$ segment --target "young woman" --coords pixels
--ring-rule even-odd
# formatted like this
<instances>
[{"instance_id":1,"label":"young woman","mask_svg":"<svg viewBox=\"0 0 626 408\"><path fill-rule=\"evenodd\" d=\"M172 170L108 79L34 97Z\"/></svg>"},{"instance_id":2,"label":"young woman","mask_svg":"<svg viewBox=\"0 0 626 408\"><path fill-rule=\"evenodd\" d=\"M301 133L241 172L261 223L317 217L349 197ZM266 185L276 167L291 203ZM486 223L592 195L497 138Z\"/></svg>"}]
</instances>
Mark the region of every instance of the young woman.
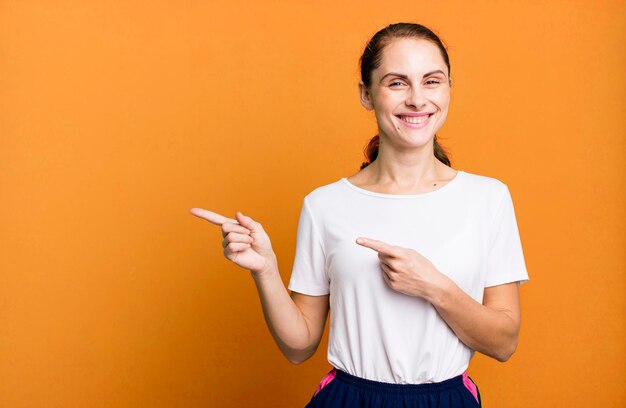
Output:
<instances>
[{"instance_id":1,"label":"young woman","mask_svg":"<svg viewBox=\"0 0 626 408\"><path fill-rule=\"evenodd\" d=\"M330 307L328 361L334 368L323 378L307 407L475 407L481 405L478 389L466 372L475 350L504 363L516 349L520 325L519 285L528 279L509 188L497 179L453 169L435 135L447 117L452 82L448 54L440 39L429 29L419 24L397 23L380 30L368 43L361 58L360 101L365 108L375 112L379 133L368 143L367 160L356 174L315 189L304 198L298 226L295 260L287 292L281 280L270 240L259 222L238 212L234 220L196 207L190 212L221 227L225 257L250 271L257 287L268 327L284 355L296 365L316 353Z\"/></svg>"}]
</instances>

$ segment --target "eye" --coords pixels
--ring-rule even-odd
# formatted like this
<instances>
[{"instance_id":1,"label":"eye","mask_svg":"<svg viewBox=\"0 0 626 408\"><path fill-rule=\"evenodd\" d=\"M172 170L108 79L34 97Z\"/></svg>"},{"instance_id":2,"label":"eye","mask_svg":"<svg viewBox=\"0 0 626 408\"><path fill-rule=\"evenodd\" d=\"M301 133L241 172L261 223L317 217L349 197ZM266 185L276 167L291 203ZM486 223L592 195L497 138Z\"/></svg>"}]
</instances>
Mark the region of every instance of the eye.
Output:
<instances>
[{"instance_id":1,"label":"eye","mask_svg":"<svg viewBox=\"0 0 626 408\"><path fill-rule=\"evenodd\" d=\"M404 82L399 81L395 81L391 83L390 82L390 87L395 87L399 86L404 85Z\"/></svg>"},{"instance_id":2,"label":"eye","mask_svg":"<svg viewBox=\"0 0 626 408\"><path fill-rule=\"evenodd\" d=\"M431 79L427 81L426 80L426 84L431 85L435 84L439 84L440 82L436 80L432 79Z\"/></svg>"}]
</instances>

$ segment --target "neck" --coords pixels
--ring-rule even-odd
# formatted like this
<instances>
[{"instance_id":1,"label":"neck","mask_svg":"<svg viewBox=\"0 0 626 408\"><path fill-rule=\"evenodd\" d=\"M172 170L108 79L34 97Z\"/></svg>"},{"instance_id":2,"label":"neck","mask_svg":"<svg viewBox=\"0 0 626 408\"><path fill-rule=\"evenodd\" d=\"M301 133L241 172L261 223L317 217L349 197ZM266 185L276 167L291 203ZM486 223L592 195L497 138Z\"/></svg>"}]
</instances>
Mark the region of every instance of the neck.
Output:
<instances>
[{"instance_id":1,"label":"neck","mask_svg":"<svg viewBox=\"0 0 626 408\"><path fill-rule=\"evenodd\" d=\"M376 160L369 165L370 169L370 177L376 183L386 184L390 183L405 186L417 185L422 183L440 179L441 171L443 167L447 167L434 156L433 149L433 141L416 150L401 152L392 149L388 149L385 145L380 145Z\"/></svg>"}]
</instances>

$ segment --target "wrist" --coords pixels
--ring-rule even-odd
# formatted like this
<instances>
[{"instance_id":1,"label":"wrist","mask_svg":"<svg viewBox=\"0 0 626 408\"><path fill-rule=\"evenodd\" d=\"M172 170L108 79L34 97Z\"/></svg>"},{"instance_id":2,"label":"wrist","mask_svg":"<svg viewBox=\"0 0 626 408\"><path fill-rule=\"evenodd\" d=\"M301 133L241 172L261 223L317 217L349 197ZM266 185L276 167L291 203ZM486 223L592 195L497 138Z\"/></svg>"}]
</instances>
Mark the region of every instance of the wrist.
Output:
<instances>
[{"instance_id":1,"label":"wrist","mask_svg":"<svg viewBox=\"0 0 626 408\"><path fill-rule=\"evenodd\" d=\"M250 270L251 275L255 278L270 276L278 271L277 259L273 252L268 260L266 257L265 264L261 269L257 270Z\"/></svg>"},{"instance_id":2,"label":"wrist","mask_svg":"<svg viewBox=\"0 0 626 408\"><path fill-rule=\"evenodd\" d=\"M453 291L455 283L449 278L445 274L440 274L440 279L435 283L431 287L425 299L434 306L439 307L443 306L450 295Z\"/></svg>"}]
</instances>

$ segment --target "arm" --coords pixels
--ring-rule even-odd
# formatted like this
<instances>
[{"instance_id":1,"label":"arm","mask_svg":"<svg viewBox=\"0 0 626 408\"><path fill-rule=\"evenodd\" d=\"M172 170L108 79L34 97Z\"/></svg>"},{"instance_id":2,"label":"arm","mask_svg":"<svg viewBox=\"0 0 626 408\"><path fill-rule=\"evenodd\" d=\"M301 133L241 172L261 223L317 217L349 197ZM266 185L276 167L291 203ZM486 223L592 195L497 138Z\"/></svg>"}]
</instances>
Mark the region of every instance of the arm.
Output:
<instances>
[{"instance_id":1,"label":"arm","mask_svg":"<svg viewBox=\"0 0 626 408\"><path fill-rule=\"evenodd\" d=\"M425 291L440 315L463 342L471 348L503 362L507 360L516 350L520 326L519 284L515 282L493 285L489 282L498 283L495 277L516 276L521 279L527 278L520 238L511 197L507 187L501 188L499 203L491 212L489 252L485 269L487 287L484 290L482 304L474 300L460 289L455 283L445 276L436 278L442 274L433 267L425 264L425 271L433 270L431 282L435 282ZM511 281L519 279L511 278Z\"/></svg>"},{"instance_id":2,"label":"arm","mask_svg":"<svg viewBox=\"0 0 626 408\"><path fill-rule=\"evenodd\" d=\"M426 299L433 304L439 314L464 344L473 349L496 359L501 362L507 361L516 349L520 327L519 283L515 282L484 288L483 304L474 300L461 289L450 279L445 277L443 285L433 289L433 294Z\"/></svg>"},{"instance_id":3,"label":"arm","mask_svg":"<svg viewBox=\"0 0 626 408\"><path fill-rule=\"evenodd\" d=\"M317 296L311 296L293 292L289 295L281 279L276 262L273 262L268 270L259 273L251 272L258 291L266 323L280 350L293 364L299 364L312 356L318 348L323 332L329 308L329 295Z\"/></svg>"},{"instance_id":4,"label":"arm","mask_svg":"<svg viewBox=\"0 0 626 408\"><path fill-rule=\"evenodd\" d=\"M391 245L383 242L367 238L358 238L357 243L378 252L384 279L390 288L407 295L422 297L433 305L439 314L462 342L473 349L504 363L516 349L520 323L520 313L518 283L515 282L484 288L483 304L476 301L468 295L451 279L439 271L429 260L414 250Z\"/></svg>"},{"instance_id":5,"label":"arm","mask_svg":"<svg viewBox=\"0 0 626 408\"><path fill-rule=\"evenodd\" d=\"M193 208L189 211L194 215L221 227L223 240L224 255L239 266L249 270L256 284L267 325L282 353L294 364L299 364L314 354L320 342L329 308L329 296L308 296L293 292L290 298L279 274L276 257L272 249L269 237L261 224L237 211L236 219L231 219L211 211L199 208Z\"/></svg>"}]
</instances>

